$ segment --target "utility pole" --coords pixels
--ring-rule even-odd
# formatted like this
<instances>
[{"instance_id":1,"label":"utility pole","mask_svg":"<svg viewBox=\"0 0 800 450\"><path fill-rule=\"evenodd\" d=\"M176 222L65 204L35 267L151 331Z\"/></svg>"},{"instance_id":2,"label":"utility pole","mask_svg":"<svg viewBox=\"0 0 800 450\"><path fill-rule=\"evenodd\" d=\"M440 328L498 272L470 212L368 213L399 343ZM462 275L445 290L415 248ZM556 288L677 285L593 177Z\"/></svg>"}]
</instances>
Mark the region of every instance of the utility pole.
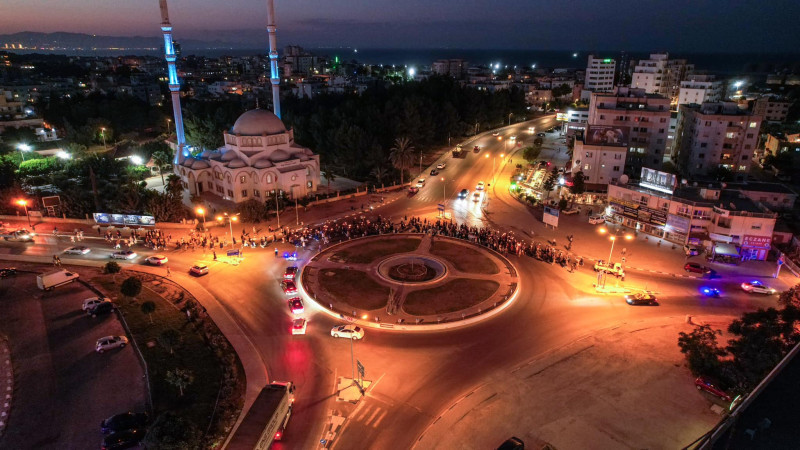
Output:
<instances>
[{"instance_id":1,"label":"utility pole","mask_svg":"<svg viewBox=\"0 0 800 450\"><path fill-rule=\"evenodd\" d=\"M276 206L276 210L277 224L278 229L280 229L279 207L278 198L278 190L280 189L275 189Z\"/></svg>"}]
</instances>

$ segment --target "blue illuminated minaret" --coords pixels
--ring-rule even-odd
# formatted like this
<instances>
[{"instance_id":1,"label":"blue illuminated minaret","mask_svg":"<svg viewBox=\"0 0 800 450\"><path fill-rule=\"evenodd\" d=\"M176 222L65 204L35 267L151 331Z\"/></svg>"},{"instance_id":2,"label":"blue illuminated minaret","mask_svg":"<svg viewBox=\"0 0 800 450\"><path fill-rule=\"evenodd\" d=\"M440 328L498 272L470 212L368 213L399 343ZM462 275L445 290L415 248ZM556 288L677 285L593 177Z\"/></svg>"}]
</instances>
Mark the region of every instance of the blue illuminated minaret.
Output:
<instances>
[{"instance_id":1,"label":"blue illuminated minaret","mask_svg":"<svg viewBox=\"0 0 800 450\"><path fill-rule=\"evenodd\" d=\"M176 57L173 44L172 35L172 27L169 21L167 4L167 0L159 0L162 19L161 29L163 33L164 39L165 57L168 67L168 85L171 92L173 110L176 129L176 136L178 148L173 163L175 165L182 163L187 155L185 154L186 150L184 130L180 100L180 86L175 65Z\"/></svg>"},{"instance_id":2,"label":"blue illuminated minaret","mask_svg":"<svg viewBox=\"0 0 800 450\"><path fill-rule=\"evenodd\" d=\"M280 97L279 86L280 78L278 70L278 57L276 37L276 32L274 6L273 0L268 0L268 23L267 25L269 40L270 73L271 77L273 104L273 113L279 118L281 117L280 106Z\"/></svg>"}]
</instances>

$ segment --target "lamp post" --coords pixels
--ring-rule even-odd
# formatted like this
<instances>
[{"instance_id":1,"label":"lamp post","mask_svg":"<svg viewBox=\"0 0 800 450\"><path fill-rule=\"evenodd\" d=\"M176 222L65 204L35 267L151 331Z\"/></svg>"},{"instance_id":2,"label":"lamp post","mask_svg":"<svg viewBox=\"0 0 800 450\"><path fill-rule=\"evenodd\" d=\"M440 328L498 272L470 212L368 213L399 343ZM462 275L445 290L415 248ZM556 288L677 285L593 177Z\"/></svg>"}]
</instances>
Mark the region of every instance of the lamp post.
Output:
<instances>
[{"instance_id":1,"label":"lamp post","mask_svg":"<svg viewBox=\"0 0 800 450\"><path fill-rule=\"evenodd\" d=\"M167 123L167 134L168 136L171 132L171 119L169 118L166 119Z\"/></svg>"},{"instance_id":2,"label":"lamp post","mask_svg":"<svg viewBox=\"0 0 800 450\"><path fill-rule=\"evenodd\" d=\"M20 199L15 202L19 205L24 207L25 214L27 219L30 227L32 228L31 220L27 209L27 200L21 199Z\"/></svg>"},{"instance_id":3,"label":"lamp post","mask_svg":"<svg viewBox=\"0 0 800 450\"><path fill-rule=\"evenodd\" d=\"M509 119L509 127L511 124L511 118L513 115L513 113L509 113L508 117Z\"/></svg>"},{"instance_id":4,"label":"lamp post","mask_svg":"<svg viewBox=\"0 0 800 450\"><path fill-rule=\"evenodd\" d=\"M197 212L195 213L202 215L203 221L203 230L206 231L206 228L205 209L201 207L197 207L195 211Z\"/></svg>"},{"instance_id":5,"label":"lamp post","mask_svg":"<svg viewBox=\"0 0 800 450\"><path fill-rule=\"evenodd\" d=\"M630 240L634 237L630 234L626 234L621 236L619 235L615 235L609 236L609 240L611 241L611 246L608 261L609 264L611 264L611 260L613 253L614 245L617 238L618 237L622 237L626 240ZM602 235L608 232L608 230L604 228L600 228L599 231Z\"/></svg>"},{"instance_id":6,"label":"lamp post","mask_svg":"<svg viewBox=\"0 0 800 450\"><path fill-rule=\"evenodd\" d=\"M445 216L445 210L444 206L446 205L446 189L445 178L443 177L441 177L441 179L443 187L443 198L442 207L443 205L442 215L443 219Z\"/></svg>"},{"instance_id":7,"label":"lamp post","mask_svg":"<svg viewBox=\"0 0 800 450\"><path fill-rule=\"evenodd\" d=\"M233 247L233 243L232 222L234 221L238 221L238 217L239 213L238 213L234 215L230 215L227 213L223 213L223 216L217 216L217 221L223 222L226 218L228 220L231 240L231 247Z\"/></svg>"},{"instance_id":8,"label":"lamp post","mask_svg":"<svg viewBox=\"0 0 800 450\"><path fill-rule=\"evenodd\" d=\"M17 148L20 152L22 159L22 161L25 161L24 154L24 152L30 151L31 149L30 145L23 143L17 144Z\"/></svg>"},{"instance_id":9,"label":"lamp post","mask_svg":"<svg viewBox=\"0 0 800 450\"><path fill-rule=\"evenodd\" d=\"M104 149L107 149L106 141L105 136L105 127L101 127L101 136L103 141Z\"/></svg>"},{"instance_id":10,"label":"lamp post","mask_svg":"<svg viewBox=\"0 0 800 450\"><path fill-rule=\"evenodd\" d=\"M275 190L276 206L277 227L280 231L280 221L279 212L278 193L278 189L276 188Z\"/></svg>"}]
</instances>

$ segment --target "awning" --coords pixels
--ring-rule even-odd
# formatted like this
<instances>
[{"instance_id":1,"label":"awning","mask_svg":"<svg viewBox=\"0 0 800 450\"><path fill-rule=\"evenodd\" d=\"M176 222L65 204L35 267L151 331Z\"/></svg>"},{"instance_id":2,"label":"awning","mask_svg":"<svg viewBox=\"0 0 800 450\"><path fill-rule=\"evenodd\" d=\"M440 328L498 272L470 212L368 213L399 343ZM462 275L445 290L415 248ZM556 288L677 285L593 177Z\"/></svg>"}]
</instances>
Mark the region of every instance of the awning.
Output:
<instances>
[{"instance_id":1,"label":"awning","mask_svg":"<svg viewBox=\"0 0 800 450\"><path fill-rule=\"evenodd\" d=\"M714 246L714 252L716 255L733 256L740 256L736 246L732 244L722 243L717 242Z\"/></svg>"}]
</instances>

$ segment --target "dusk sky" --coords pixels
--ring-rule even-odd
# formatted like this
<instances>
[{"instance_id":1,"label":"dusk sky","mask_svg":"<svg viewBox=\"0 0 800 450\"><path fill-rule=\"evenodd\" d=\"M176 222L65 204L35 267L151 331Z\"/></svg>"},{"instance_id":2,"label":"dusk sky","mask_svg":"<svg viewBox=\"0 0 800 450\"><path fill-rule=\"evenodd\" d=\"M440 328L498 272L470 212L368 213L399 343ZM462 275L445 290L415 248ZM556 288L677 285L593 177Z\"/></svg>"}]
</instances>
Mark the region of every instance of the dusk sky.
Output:
<instances>
[{"instance_id":1,"label":"dusk sky","mask_svg":"<svg viewBox=\"0 0 800 450\"><path fill-rule=\"evenodd\" d=\"M557 50L599 49L640 51L663 50L690 52L797 52L800 30L796 23L800 13L800 2L793 0L758 1L754 0L540 0L492 2L484 0L353 0L334 2L323 0L276 0L279 47L290 43L327 47L342 46L396 48L503 48ZM121 36L157 36L159 19L158 0L75 0L55 1L33 0L3 0L0 9L0 34L27 31L51 32L62 31ZM266 0L169 0L170 14L177 40L190 38L248 43L259 46L265 42Z\"/></svg>"}]
</instances>

